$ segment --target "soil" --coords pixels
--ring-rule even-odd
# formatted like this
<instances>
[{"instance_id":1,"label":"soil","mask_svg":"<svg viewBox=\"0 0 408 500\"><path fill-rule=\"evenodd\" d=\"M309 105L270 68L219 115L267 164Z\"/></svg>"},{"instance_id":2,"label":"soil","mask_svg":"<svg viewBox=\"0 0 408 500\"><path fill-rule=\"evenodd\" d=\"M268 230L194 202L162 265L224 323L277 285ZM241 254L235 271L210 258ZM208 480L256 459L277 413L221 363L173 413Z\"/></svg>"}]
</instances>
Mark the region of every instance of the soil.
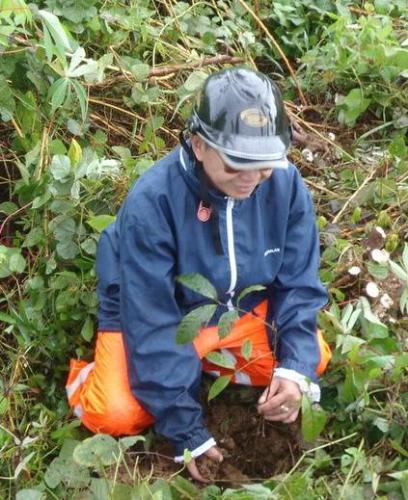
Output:
<instances>
[{"instance_id":1,"label":"soil","mask_svg":"<svg viewBox=\"0 0 408 500\"><path fill-rule=\"evenodd\" d=\"M244 483L262 481L289 470L300 456L302 443L298 422L288 425L266 421L259 416L256 410L256 402L262 392L261 389L238 386L230 386L220 396L209 404L203 401L203 406L206 412L206 426L213 435L225 459L220 465L205 457L199 457L196 462L201 474L210 482L229 487L236 487ZM180 465L173 462L171 446L165 441L155 437L148 453L144 452L136 452L139 473L143 476L153 472L154 477L168 478L180 470Z\"/></svg>"}]
</instances>

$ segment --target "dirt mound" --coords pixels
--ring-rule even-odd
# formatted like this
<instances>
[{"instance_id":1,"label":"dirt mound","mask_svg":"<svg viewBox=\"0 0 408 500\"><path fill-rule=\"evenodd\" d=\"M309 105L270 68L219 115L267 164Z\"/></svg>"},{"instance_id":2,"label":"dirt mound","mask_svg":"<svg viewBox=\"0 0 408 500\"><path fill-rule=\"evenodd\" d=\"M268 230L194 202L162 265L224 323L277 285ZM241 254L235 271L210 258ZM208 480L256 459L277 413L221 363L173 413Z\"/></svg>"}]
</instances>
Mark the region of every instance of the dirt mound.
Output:
<instances>
[{"instance_id":1,"label":"dirt mound","mask_svg":"<svg viewBox=\"0 0 408 500\"><path fill-rule=\"evenodd\" d=\"M256 402L263 391L259 389L231 386L219 397L209 404L203 401L203 406L206 413L206 426L214 436L224 456L224 461L219 465L204 457L197 459L197 465L202 475L210 481L225 485L236 485L248 482L264 480L288 470L293 466L301 451L301 440L298 422L291 425L268 422L261 418L256 411ZM172 461L172 450L169 444L163 440L155 438L148 454L142 453L138 454L139 470L154 471L154 476L165 478L180 470L180 466Z\"/></svg>"}]
</instances>

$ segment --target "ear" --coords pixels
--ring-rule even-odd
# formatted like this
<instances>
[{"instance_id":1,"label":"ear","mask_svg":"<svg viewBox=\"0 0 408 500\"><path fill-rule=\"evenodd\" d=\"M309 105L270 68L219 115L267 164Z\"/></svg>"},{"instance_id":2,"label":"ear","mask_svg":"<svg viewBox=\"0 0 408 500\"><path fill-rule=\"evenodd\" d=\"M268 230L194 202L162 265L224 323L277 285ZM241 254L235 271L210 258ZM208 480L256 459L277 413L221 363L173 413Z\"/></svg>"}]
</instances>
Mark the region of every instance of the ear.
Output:
<instances>
[{"instance_id":1,"label":"ear","mask_svg":"<svg viewBox=\"0 0 408 500\"><path fill-rule=\"evenodd\" d=\"M200 163L203 159L203 154L206 146L203 140L198 135L194 134L191 137L191 145L194 153L197 159Z\"/></svg>"}]
</instances>

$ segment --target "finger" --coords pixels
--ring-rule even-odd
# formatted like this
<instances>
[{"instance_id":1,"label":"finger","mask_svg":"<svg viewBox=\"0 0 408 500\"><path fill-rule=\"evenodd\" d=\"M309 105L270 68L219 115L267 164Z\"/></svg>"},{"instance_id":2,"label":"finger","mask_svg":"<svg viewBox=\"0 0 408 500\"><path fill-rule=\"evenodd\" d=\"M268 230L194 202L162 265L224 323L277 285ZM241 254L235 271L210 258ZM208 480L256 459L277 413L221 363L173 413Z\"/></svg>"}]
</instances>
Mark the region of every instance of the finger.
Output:
<instances>
[{"instance_id":1,"label":"finger","mask_svg":"<svg viewBox=\"0 0 408 500\"><path fill-rule=\"evenodd\" d=\"M286 416L288 417L284 420L282 420L282 422L287 424L292 423L296 421L299 413L299 409L296 409L298 410L292 412L292 413Z\"/></svg>"},{"instance_id":2,"label":"finger","mask_svg":"<svg viewBox=\"0 0 408 500\"><path fill-rule=\"evenodd\" d=\"M223 461L223 456L219 449L215 446L211 448L206 452L205 451L205 455L216 462L220 462L219 463Z\"/></svg>"},{"instance_id":3,"label":"finger","mask_svg":"<svg viewBox=\"0 0 408 500\"><path fill-rule=\"evenodd\" d=\"M189 473L194 480L204 483L208 482L201 474L198 469L196 463L194 459L192 459L186 466Z\"/></svg>"},{"instance_id":4,"label":"finger","mask_svg":"<svg viewBox=\"0 0 408 500\"><path fill-rule=\"evenodd\" d=\"M271 398L270 398L263 404L259 406L258 405L258 410L261 414L274 413L280 413L279 409L281 405L288 401L288 395L284 392L277 394Z\"/></svg>"},{"instance_id":5,"label":"finger","mask_svg":"<svg viewBox=\"0 0 408 500\"><path fill-rule=\"evenodd\" d=\"M270 421L279 421L285 423L291 423L295 421L297 417L299 410L294 410L296 411L291 411L290 413L286 412L277 413L273 414L269 414L264 416L265 420Z\"/></svg>"},{"instance_id":6,"label":"finger","mask_svg":"<svg viewBox=\"0 0 408 500\"><path fill-rule=\"evenodd\" d=\"M258 401L258 405L263 405L269 398L274 396L276 393L279 387L279 379L276 377L274 377L271 382L269 386L264 391Z\"/></svg>"}]
</instances>

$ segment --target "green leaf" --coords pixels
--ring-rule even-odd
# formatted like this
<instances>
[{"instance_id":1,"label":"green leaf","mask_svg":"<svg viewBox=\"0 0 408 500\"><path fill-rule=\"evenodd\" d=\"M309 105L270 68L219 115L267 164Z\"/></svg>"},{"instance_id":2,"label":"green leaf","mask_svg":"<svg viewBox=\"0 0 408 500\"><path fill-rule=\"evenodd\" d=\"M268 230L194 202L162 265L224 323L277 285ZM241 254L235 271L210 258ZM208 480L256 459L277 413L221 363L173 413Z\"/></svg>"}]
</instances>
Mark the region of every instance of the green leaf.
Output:
<instances>
[{"instance_id":1,"label":"green leaf","mask_svg":"<svg viewBox=\"0 0 408 500\"><path fill-rule=\"evenodd\" d=\"M376 263L370 262L371 261L367 262L367 269L371 276L372 276L377 279L382 280L386 279L388 277L389 271L388 267L389 266Z\"/></svg>"},{"instance_id":2,"label":"green leaf","mask_svg":"<svg viewBox=\"0 0 408 500\"><path fill-rule=\"evenodd\" d=\"M248 295L253 292L256 292L261 291L266 289L266 287L262 285L253 285L251 286L246 288L242 291L238 297L237 302L238 307L240 303L247 295Z\"/></svg>"},{"instance_id":3,"label":"green leaf","mask_svg":"<svg viewBox=\"0 0 408 500\"><path fill-rule=\"evenodd\" d=\"M53 489L57 487L61 483L69 488L73 488L86 487L90 481L90 475L88 469L82 465L75 463L72 457L65 458L57 457L49 465L44 476L44 480L49 487Z\"/></svg>"},{"instance_id":4,"label":"green leaf","mask_svg":"<svg viewBox=\"0 0 408 500\"><path fill-rule=\"evenodd\" d=\"M208 74L200 70L194 72L189 75L187 79L184 83L184 88L189 92L195 92L201 87L208 76Z\"/></svg>"},{"instance_id":5,"label":"green leaf","mask_svg":"<svg viewBox=\"0 0 408 500\"><path fill-rule=\"evenodd\" d=\"M21 273L25 270L26 264L26 262L23 256L19 253L15 253L10 257L9 264L10 270L14 273Z\"/></svg>"},{"instance_id":6,"label":"green leaf","mask_svg":"<svg viewBox=\"0 0 408 500\"><path fill-rule=\"evenodd\" d=\"M200 490L191 482L186 479L180 475L177 475L171 482L171 486L175 489L181 494L181 498L185 499L192 500L200 498ZM174 498L180 498L178 496Z\"/></svg>"},{"instance_id":7,"label":"green leaf","mask_svg":"<svg viewBox=\"0 0 408 500\"><path fill-rule=\"evenodd\" d=\"M66 100L68 95L69 87L69 80L66 78L60 78L53 83L49 89L48 93L48 97L51 101L52 112L54 112L61 107Z\"/></svg>"},{"instance_id":8,"label":"green leaf","mask_svg":"<svg viewBox=\"0 0 408 500\"><path fill-rule=\"evenodd\" d=\"M203 324L208 323L216 311L217 305L210 304L199 307L193 310L185 316L181 321L177 329L176 334L176 342L179 344L185 344L194 340L194 339L198 334L199 330Z\"/></svg>"},{"instance_id":9,"label":"green leaf","mask_svg":"<svg viewBox=\"0 0 408 500\"><path fill-rule=\"evenodd\" d=\"M90 342L92 339L94 335L94 327L93 322L90 316L88 316L85 321L83 325L81 330L81 334L82 338L88 342Z\"/></svg>"},{"instance_id":10,"label":"green leaf","mask_svg":"<svg viewBox=\"0 0 408 500\"><path fill-rule=\"evenodd\" d=\"M184 274L177 277L176 280L177 281L186 287L204 296L213 300L217 300L218 295L216 290L212 284L203 276L197 273L191 273L187 274Z\"/></svg>"},{"instance_id":11,"label":"green leaf","mask_svg":"<svg viewBox=\"0 0 408 500\"><path fill-rule=\"evenodd\" d=\"M7 215L11 215L12 214L18 210L18 207L15 203L7 201L6 202L0 203L0 213L3 213Z\"/></svg>"},{"instance_id":12,"label":"green leaf","mask_svg":"<svg viewBox=\"0 0 408 500\"><path fill-rule=\"evenodd\" d=\"M402 257L403 264L408 274L408 244L406 244L405 243L403 252Z\"/></svg>"},{"instance_id":13,"label":"green leaf","mask_svg":"<svg viewBox=\"0 0 408 500\"><path fill-rule=\"evenodd\" d=\"M407 315L408 313L408 287L407 285L404 289L403 293L401 294L400 301L400 309L402 314L404 315L406 310Z\"/></svg>"},{"instance_id":14,"label":"green leaf","mask_svg":"<svg viewBox=\"0 0 408 500\"><path fill-rule=\"evenodd\" d=\"M13 325L16 324L16 319L9 315L5 313L1 312L0 313L0 322L11 324Z\"/></svg>"},{"instance_id":15,"label":"green leaf","mask_svg":"<svg viewBox=\"0 0 408 500\"><path fill-rule=\"evenodd\" d=\"M32 489L22 489L17 492L15 499L18 500L46 500L46 494L43 492L38 490Z\"/></svg>"},{"instance_id":16,"label":"green leaf","mask_svg":"<svg viewBox=\"0 0 408 500\"><path fill-rule=\"evenodd\" d=\"M71 83L73 87L79 102L81 111L81 116L83 121L85 121L87 113L88 105L88 103L86 93L84 89L81 84L77 81L72 79Z\"/></svg>"},{"instance_id":17,"label":"green leaf","mask_svg":"<svg viewBox=\"0 0 408 500\"><path fill-rule=\"evenodd\" d=\"M344 97L340 100L338 106L340 109L339 116L338 118L340 122L345 124L349 126L353 126L358 117L367 109L372 99L365 98L362 88L354 88Z\"/></svg>"},{"instance_id":18,"label":"green leaf","mask_svg":"<svg viewBox=\"0 0 408 500\"><path fill-rule=\"evenodd\" d=\"M35 210L39 208L47 203L51 197L51 193L47 191L43 194L34 198L31 209Z\"/></svg>"},{"instance_id":19,"label":"green leaf","mask_svg":"<svg viewBox=\"0 0 408 500\"><path fill-rule=\"evenodd\" d=\"M119 439L119 445L121 449L123 452L125 451L139 442L145 442L146 438L144 436L136 435L134 436L127 436Z\"/></svg>"},{"instance_id":20,"label":"green leaf","mask_svg":"<svg viewBox=\"0 0 408 500\"><path fill-rule=\"evenodd\" d=\"M327 416L323 409L319 406L312 404L308 397L304 395L302 399L302 420L301 424L302 432L303 439L307 442L314 441L322 431L327 421Z\"/></svg>"},{"instance_id":21,"label":"green leaf","mask_svg":"<svg viewBox=\"0 0 408 500\"><path fill-rule=\"evenodd\" d=\"M112 223L115 221L116 217L109 215L99 215L91 218L86 221L93 229L100 233L107 227Z\"/></svg>"},{"instance_id":22,"label":"green leaf","mask_svg":"<svg viewBox=\"0 0 408 500\"><path fill-rule=\"evenodd\" d=\"M388 262L392 272L400 279L403 281L408 283L408 272L403 269L400 265L390 260L389 262Z\"/></svg>"},{"instance_id":23,"label":"green leaf","mask_svg":"<svg viewBox=\"0 0 408 500\"><path fill-rule=\"evenodd\" d=\"M59 215L51 220L49 226L50 230L52 231L54 236L57 241L61 242L65 242L72 239L76 232L76 226L75 221L73 218L63 215Z\"/></svg>"},{"instance_id":24,"label":"green leaf","mask_svg":"<svg viewBox=\"0 0 408 500\"><path fill-rule=\"evenodd\" d=\"M73 458L76 463L88 467L93 467L97 468L106 465L114 464L117 460L120 454L120 450L118 442L111 436L104 434L98 434L86 439L76 446L73 453Z\"/></svg>"},{"instance_id":25,"label":"green leaf","mask_svg":"<svg viewBox=\"0 0 408 500\"><path fill-rule=\"evenodd\" d=\"M408 499L408 469L405 469L405 470L388 474L391 477L398 480L400 482L401 490L402 490L404 499Z\"/></svg>"},{"instance_id":26,"label":"green leaf","mask_svg":"<svg viewBox=\"0 0 408 500\"><path fill-rule=\"evenodd\" d=\"M0 115L4 121L8 121L12 119L15 108L15 103L12 91L5 77L0 74Z\"/></svg>"},{"instance_id":27,"label":"green leaf","mask_svg":"<svg viewBox=\"0 0 408 500\"><path fill-rule=\"evenodd\" d=\"M10 409L10 399L0 392L0 416L3 415L5 415Z\"/></svg>"},{"instance_id":28,"label":"green leaf","mask_svg":"<svg viewBox=\"0 0 408 500\"><path fill-rule=\"evenodd\" d=\"M71 240L66 240L68 241L59 241L56 246L56 251L59 256L63 259L68 260L73 259L80 253L78 245Z\"/></svg>"},{"instance_id":29,"label":"green leaf","mask_svg":"<svg viewBox=\"0 0 408 500\"><path fill-rule=\"evenodd\" d=\"M230 382L232 378L232 375L225 375L227 376L222 376L217 378L211 386L209 392L208 397L208 401L209 401L213 399L218 395L227 387Z\"/></svg>"},{"instance_id":30,"label":"green leaf","mask_svg":"<svg viewBox=\"0 0 408 500\"><path fill-rule=\"evenodd\" d=\"M38 13L53 39L55 43L57 48L62 54L66 52L73 52L73 47L58 18L53 14L45 10L39 10Z\"/></svg>"},{"instance_id":31,"label":"green leaf","mask_svg":"<svg viewBox=\"0 0 408 500\"><path fill-rule=\"evenodd\" d=\"M170 487L167 481L163 479L158 479L151 485L150 490L153 499L162 500L174 500L174 497L172 495Z\"/></svg>"},{"instance_id":32,"label":"green leaf","mask_svg":"<svg viewBox=\"0 0 408 500\"><path fill-rule=\"evenodd\" d=\"M94 255L96 254L97 246L95 240L92 238L88 238L83 242L81 244L81 249L83 249L86 253L90 255Z\"/></svg>"},{"instance_id":33,"label":"green leaf","mask_svg":"<svg viewBox=\"0 0 408 500\"><path fill-rule=\"evenodd\" d=\"M55 155L52 160L49 170L54 179L61 181L65 180L66 178L70 176L71 170L71 162L68 156L62 155Z\"/></svg>"},{"instance_id":34,"label":"green leaf","mask_svg":"<svg viewBox=\"0 0 408 500\"><path fill-rule=\"evenodd\" d=\"M218 366L219 366L230 369L234 369L236 364L236 360L229 359L229 358L220 352L212 352L207 355L206 354L206 359L210 362Z\"/></svg>"},{"instance_id":35,"label":"green leaf","mask_svg":"<svg viewBox=\"0 0 408 500\"><path fill-rule=\"evenodd\" d=\"M137 81L141 81L146 79L149 75L150 71L150 66L147 64L143 63L139 63L134 65L130 67L130 70L133 75Z\"/></svg>"},{"instance_id":36,"label":"green leaf","mask_svg":"<svg viewBox=\"0 0 408 500\"><path fill-rule=\"evenodd\" d=\"M241 349L241 353L244 359L248 362L251 357L252 351L252 347L253 347L252 343L248 338L243 344Z\"/></svg>"},{"instance_id":37,"label":"green leaf","mask_svg":"<svg viewBox=\"0 0 408 500\"><path fill-rule=\"evenodd\" d=\"M236 310L232 310L224 313L222 315L219 320L218 325L218 335L220 339L222 339L226 337L230 332L232 328L234 321L236 321L239 317L238 313Z\"/></svg>"}]
</instances>

